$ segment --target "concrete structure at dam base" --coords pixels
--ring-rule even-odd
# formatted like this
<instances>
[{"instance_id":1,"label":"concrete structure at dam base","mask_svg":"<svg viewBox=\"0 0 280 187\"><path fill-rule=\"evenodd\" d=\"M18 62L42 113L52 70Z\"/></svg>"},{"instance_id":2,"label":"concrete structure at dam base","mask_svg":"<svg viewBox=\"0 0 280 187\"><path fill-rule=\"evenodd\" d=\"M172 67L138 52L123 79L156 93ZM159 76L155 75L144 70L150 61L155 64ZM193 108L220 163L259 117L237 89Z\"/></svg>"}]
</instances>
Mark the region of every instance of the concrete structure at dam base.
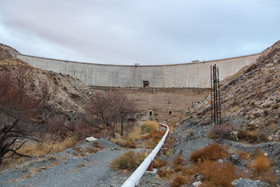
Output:
<instances>
[{"instance_id":1,"label":"concrete structure at dam base","mask_svg":"<svg viewBox=\"0 0 280 187\"><path fill-rule=\"evenodd\" d=\"M199 88L150 88L152 87L146 88L126 88L92 87L96 90L103 91L107 93L111 93L124 94L135 103L136 107L137 114L136 119L139 120L150 120L152 119L162 121L167 121L171 117L179 117L184 114L196 103L202 100L209 95L211 89Z\"/></svg>"}]
</instances>

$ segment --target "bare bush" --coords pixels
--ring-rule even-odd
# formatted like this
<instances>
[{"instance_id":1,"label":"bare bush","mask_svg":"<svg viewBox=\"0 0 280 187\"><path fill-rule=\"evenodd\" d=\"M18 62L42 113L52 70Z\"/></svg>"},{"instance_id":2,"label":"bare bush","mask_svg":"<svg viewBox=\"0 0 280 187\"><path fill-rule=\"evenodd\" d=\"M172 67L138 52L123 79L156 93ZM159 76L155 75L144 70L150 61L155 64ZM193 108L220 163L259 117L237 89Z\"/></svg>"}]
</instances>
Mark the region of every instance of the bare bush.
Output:
<instances>
[{"instance_id":1,"label":"bare bush","mask_svg":"<svg viewBox=\"0 0 280 187\"><path fill-rule=\"evenodd\" d=\"M128 99L125 95L108 93L96 93L92 98L90 103L88 107L87 108L87 112L93 116L95 116L99 118L106 126L107 127L114 128L115 130L115 125L119 122L121 125L121 135L123 135L124 126L124 122L128 121L128 117L134 113L135 106L132 100Z\"/></svg>"},{"instance_id":2,"label":"bare bush","mask_svg":"<svg viewBox=\"0 0 280 187\"><path fill-rule=\"evenodd\" d=\"M232 125L224 124L222 125L216 125L212 127L209 131L209 134L208 134L210 138L222 138L231 139L233 138L231 132L233 131L237 131L238 129L238 128Z\"/></svg>"},{"instance_id":3,"label":"bare bush","mask_svg":"<svg viewBox=\"0 0 280 187\"><path fill-rule=\"evenodd\" d=\"M9 158L14 155L23 156L29 156L18 153L18 150L25 144L27 140L38 140L35 134L41 127L41 125L38 121L37 116L43 115L42 114L43 109L46 104L44 102L48 99L49 95L46 85L40 92L27 93L26 87L28 84L28 73L30 72L30 68L27 66L19 65L12 70L4 66L0 66L0 120L0 166L3 159Z\"/></svg>"}]
</instances>

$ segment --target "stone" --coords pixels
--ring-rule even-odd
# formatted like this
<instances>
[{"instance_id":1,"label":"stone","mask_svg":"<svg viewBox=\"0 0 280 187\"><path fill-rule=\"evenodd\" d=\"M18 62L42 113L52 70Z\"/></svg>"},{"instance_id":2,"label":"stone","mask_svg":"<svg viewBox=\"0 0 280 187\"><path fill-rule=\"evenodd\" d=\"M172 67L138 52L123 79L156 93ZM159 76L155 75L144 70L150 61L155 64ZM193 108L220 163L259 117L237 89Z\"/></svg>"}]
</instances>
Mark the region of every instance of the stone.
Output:
<instances>
[{"instance_id":1,"label":"stone","mask_svg":"<svg viewBox=\"0 0 280 187\"><path fill-rule=\"evenodd\" d=\"M86 140L87 141L91 142L92 141L96 141L97 139L93 137L87 137Z\"/></svg>"},{"instance_id":2,"label":"stone","mask_svg":"<svg viewBox=\"0 0 280 187\"><path fill-rule=\"evenodd\" d=\"M224 161L221 159L220 160L219 158L218 163L223 164Z\"/></svg>"},{"instance_id":3,"label":"stone","mask_svg":"<svg viewBox=\"0 0 280 187\"><path fill-rule=\"evenodd\" d=\"M195 182L192 184L194 187L197 187L201 185L202 183L199 181Z\"/></svg>"},{"instance_id":4,"label":"stone","mask_svg":"<svg viewBox=\"0 0 280 187\"><path fill-rule=\"evenodd\" d=\"M241 179L237 179L232 182L232 183L234 186L235 187L265 187L264 183L259 180L253 181L254 180L245 179L239 178Z\"/></svg>"},{"instance_id":5,"label":"stone","mask_svg":"<svg viewBox=\"0 0 280 187\"><path fill-rule=\"evenodd\" d=\"M240 159L238 155L231 155L229 159L231 160L229 161L231 161L235 164L240 164Z\"/></svg>"}]
</instances>

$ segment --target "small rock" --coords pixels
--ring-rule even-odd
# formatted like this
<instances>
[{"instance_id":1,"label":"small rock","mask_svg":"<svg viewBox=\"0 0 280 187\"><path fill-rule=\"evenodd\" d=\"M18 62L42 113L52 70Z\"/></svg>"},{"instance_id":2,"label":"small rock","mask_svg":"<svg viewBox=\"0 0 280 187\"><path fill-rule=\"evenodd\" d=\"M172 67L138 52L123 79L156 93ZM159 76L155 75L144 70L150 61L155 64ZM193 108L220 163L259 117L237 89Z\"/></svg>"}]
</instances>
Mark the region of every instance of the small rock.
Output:
<instances>
[{"instance_id":1,"label":"small rock","mask_svg":"<svg viewBox=\"0 0 280 187\"><path fill-rule=\"evenodd\" d=\"M240 159L238 155L231 155L229 159L231 160L229 161L231 161L235 164L239 164L240 163Z\"/></svg>"},{"instance_id":2,"label":"small rock","mask_svg":"<svg viewBox=\"0 0 280 187\"><path fill-rule=\"evenodd\" d=\"M97 139L93 137L87 137L86 140L87 141L91 142L92 141L96 141Z\"/></svg>"},{"instance_id":3,"label":"small rock","mask_svg":"<svg viewBox=\"0 0 280 187\"><path fill-rule=\"evenodd\" d=\"M253 181L248 179L244 179L240 178L241 179L237 179L232 182L232 183L234 186L235 187L265 187L264 183L259 180Z\"/></svg>"},{"instance_id":4,"label":"small rock","mask_svg":"<svg viewBox=\"0 0 280 187\"><path fill-rule=\"evenodd\" d=\"M219 158L218 163L223 164L224 161L221 159L220 160Z\"/></svg>"},{"instance_id":5,"label":"small rock","mask_svg":"<svg viewBox=\"0 0 280 187\"><path fill-rule=\"evenodd\" d=\"M201 182L199 181L195 182L192 184L194 187L197 187L201 185Z\"/></svg>"},{"instance_id":6,"label":"small rock","mask_svg":"<svg viewBox=\"0 0 280 187\"><path fill-rule=\"evenodd\" d=\"M267 158L268 154L269 153L264 153L264 157L265 155Z\"/></svg>"}]
</instances>

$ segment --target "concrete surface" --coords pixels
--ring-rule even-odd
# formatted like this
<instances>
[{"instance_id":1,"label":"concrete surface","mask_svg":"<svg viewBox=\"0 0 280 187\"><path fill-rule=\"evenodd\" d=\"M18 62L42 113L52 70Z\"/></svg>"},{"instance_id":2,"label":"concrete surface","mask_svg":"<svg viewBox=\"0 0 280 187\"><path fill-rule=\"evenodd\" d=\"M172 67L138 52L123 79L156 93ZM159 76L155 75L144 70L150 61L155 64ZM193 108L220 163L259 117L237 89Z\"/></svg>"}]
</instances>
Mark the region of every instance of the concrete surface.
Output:
<instances>
[{"instance_id":1,"label":"concrete surface","mask_svg":"<svg viewBox=\"0 0 280 187\"><path fill-rule=\"evenodd\" d=\"M122 87L143 87L143 81L149 81L149 87L175 87L180 88L184 87L193 88L206 88L210 87L210 83L209 79L210 75L210 65L217 64L217 67L220 68L220 80L222 80L226 77L234 74L240 70L241 68L254 62L260 54L249 55L245 56L210 61L190 63L166 65L142 66L120 65L111 65L101 64L85 63L52 59L19 54L15 54L16 57L37 68L45 70L50 70L59 73L68 74L74 77L78 78L86 84L90 86Z\"/></svg>"}]
</instances>

